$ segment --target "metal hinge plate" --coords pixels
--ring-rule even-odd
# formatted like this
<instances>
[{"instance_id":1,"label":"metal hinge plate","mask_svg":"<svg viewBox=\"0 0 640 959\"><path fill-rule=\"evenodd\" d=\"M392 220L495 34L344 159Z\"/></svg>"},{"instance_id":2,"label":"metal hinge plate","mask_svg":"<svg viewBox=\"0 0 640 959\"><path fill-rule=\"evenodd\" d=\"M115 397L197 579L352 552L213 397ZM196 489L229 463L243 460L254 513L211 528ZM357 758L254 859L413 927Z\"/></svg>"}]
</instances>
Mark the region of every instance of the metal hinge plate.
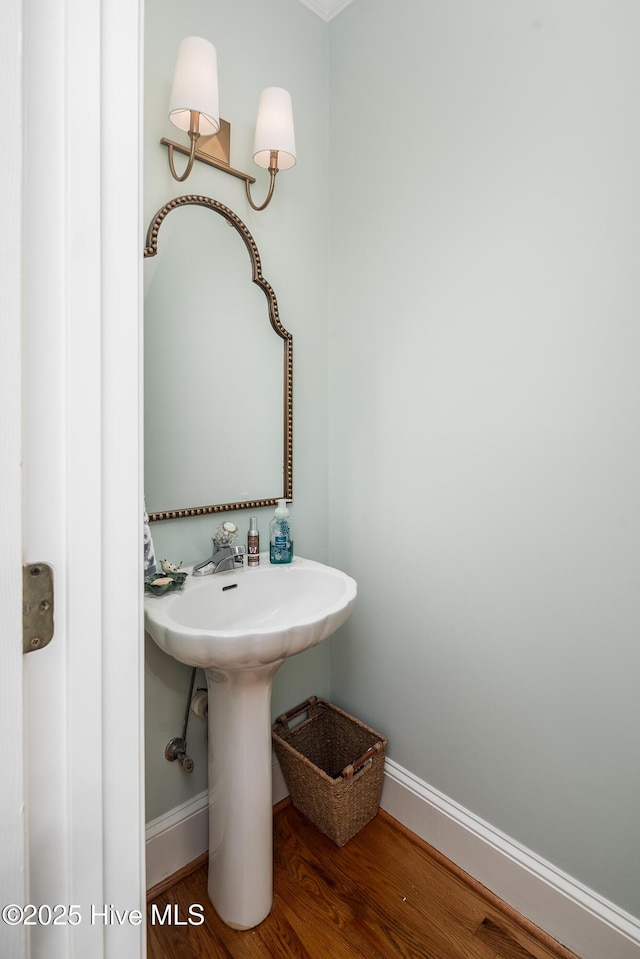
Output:
<instances>
[{"instance_id":1,"label":"metal hinge plate","mask_svg":"<svg viewBox=\"0 0 640 959\"><path fill-rule=\"evenodd\" d=\"M23 565L23 654L41 649L48 645L54 634L53 612L54 608L53 583L53 570L48 564L42 563Z\"/></svg>"}]
</instances>

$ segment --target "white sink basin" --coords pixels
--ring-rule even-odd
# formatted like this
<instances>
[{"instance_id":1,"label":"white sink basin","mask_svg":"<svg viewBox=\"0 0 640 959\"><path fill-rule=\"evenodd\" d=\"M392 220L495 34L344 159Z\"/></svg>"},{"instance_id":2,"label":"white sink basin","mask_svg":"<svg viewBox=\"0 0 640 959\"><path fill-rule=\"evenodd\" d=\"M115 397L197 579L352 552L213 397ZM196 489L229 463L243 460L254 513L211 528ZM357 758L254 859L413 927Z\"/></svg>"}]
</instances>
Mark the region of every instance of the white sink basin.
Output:
<instances>
[{"instance_id":1,"label":"white sink basin","mask_svg":"<svg viewBox=\"0 0 640 959\"><path fill-rule=\"evenodd\" d=\"M188 577L182 590L162 595L145 597L145 627L159 647L183 663L204 668L233 669L252 667L274 663L323 641L346 621L355 602L357 587L353 579L337 569L296 556L290 565L269 565L268 555L262 555L260 567L235 570L201 577Z\"/></svg>"},{"instance_id":2,"label":"white sink basin","mask_svg":"<svg viewBox=\"0 0 640 959\"><path fill-rule=\"evenodd\" d=\"M356 600L357 582L339 570L297 556L290 565L270 565L267 555L261 555L261 565L199 577L189 576L181 590L159 596L145 595L145 628L157 645L182 663L204 668L208 684L209 896L221 919L235 929L249 929L260 923L270 912L273 897L272 816L271 690L273 677L286 658L324 641L347 620Z\"/></svg>"}]
</instances>

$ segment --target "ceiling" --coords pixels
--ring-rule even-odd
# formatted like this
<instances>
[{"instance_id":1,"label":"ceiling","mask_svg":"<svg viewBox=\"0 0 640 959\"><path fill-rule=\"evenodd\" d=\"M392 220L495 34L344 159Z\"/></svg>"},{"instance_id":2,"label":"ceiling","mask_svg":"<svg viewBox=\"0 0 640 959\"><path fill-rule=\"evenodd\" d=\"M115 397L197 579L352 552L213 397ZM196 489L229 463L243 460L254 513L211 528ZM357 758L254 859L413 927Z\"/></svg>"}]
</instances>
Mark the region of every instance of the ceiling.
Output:
<instances>
[{"instance_id":1,"label":"ceiling","mask_svg":"<svg viewBox=\"0 0 640 959\"><path fill-rule=\"evenodd\" d=\"M325 21L329 21L339 13L353 1L351 0L299 0Z\"/></svg>"}]
</instances>

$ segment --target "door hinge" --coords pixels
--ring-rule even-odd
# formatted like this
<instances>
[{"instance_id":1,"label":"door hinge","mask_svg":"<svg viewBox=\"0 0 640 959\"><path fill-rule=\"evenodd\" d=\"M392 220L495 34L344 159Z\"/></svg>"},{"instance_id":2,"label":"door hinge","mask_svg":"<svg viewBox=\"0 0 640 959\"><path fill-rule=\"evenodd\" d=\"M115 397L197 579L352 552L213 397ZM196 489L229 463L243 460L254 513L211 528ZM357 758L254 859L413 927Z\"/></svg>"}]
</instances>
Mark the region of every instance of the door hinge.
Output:
<instances>
[{"instance_id":1,"label":"door hinge","mask_svg":"<svg viewBox=\"0 0 640 959\"><path fill-rule=\"evenodd\" d=\"M54 634L53 612L54 608L53 581L53 570L47 563L36 563L23 566L23 653L39 650L48 645Z\"/></svg>"}]
</instances>

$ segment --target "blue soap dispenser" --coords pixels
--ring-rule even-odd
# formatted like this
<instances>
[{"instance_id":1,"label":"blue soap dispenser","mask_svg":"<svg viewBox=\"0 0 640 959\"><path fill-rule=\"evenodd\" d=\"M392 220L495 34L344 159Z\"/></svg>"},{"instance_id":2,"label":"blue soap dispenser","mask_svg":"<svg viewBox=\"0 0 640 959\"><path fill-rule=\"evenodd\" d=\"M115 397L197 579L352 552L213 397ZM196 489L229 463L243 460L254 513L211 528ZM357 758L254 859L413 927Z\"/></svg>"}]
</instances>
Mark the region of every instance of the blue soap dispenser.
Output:
<instances>
[{"instance_id":1,"label":"blue soap dispenser","mask_svg":"<svg viewBox=\"0 0 640 959\"><path fill-rule=\"evenodd\" d=\"M270 563L275 564L287 564L292 562L293 556L293 542L286 499L279 499L273 518L270 523Z\"/></svg>"}]
</instances>

